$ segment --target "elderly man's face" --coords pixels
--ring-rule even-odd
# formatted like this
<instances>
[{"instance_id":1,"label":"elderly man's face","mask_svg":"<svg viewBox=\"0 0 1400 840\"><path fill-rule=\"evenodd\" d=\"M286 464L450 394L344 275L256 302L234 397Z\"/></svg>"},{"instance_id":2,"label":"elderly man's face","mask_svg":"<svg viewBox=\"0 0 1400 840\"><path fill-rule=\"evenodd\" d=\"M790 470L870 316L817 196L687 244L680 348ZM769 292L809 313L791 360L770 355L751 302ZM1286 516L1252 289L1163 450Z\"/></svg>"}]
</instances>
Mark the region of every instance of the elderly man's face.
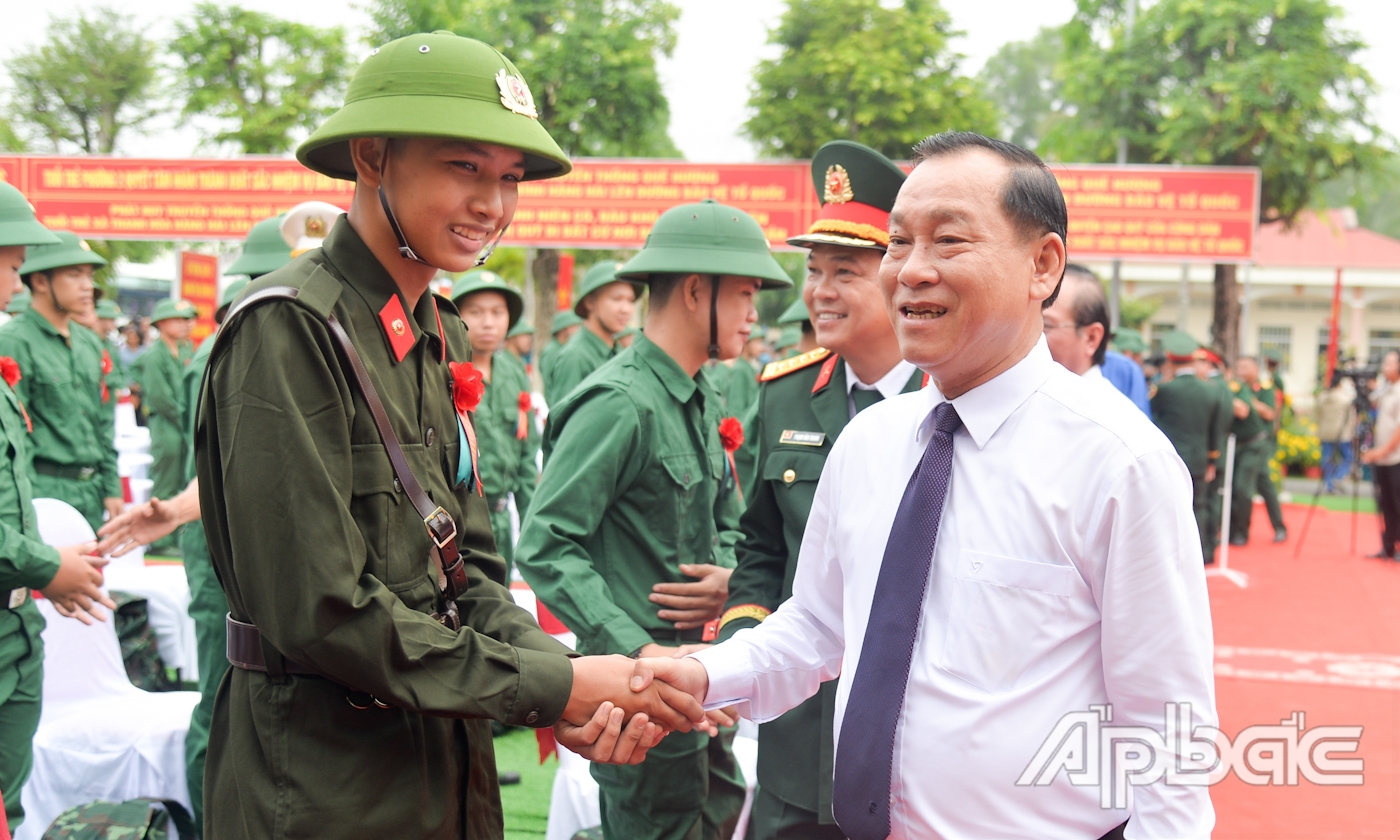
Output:
<instances>
[{"instance_id":1,"label":"elderly man's face","mask_svg":"<svg viewBox=\"0 0 1400 840\"><path fill-rule=\"evenodd\" d=\"M945 394L959 391L959 384L977 384L989 374L1014 364L1043 331L1040 303L1053 292L1064 269L1064 247L1054 233L1027 238L1005 214L1000 197L1009 176L1009 167L990 151L974 150L928 159L917 166L899 192L891 218L891 244L881 266L880 283L904 358L931 374Z\"/></svg>"}]
</instances>

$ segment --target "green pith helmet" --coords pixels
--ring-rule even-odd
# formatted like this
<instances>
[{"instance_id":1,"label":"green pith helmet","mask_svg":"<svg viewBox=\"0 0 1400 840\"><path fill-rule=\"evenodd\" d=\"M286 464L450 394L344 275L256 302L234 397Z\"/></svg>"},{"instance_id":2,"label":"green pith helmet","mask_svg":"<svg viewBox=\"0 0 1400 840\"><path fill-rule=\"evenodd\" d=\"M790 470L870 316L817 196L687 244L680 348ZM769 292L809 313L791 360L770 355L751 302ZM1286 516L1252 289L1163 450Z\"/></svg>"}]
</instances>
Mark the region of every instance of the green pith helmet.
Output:
<instances>
[{"instance_id":1,"label":"green pith helmet","mask_svg":"<svg viewBox=\"0 0 1400 840\"><path fill-rule=\"evenodd\" d=\"M20 191L8 183L0 182L0 246L29 246L54 245L58 243L58 237L37 221L34 209Z\"/></svg>"},{"instance_id":2,"label":"green pith helmet","mask_svg":"<svg viewBox=\"0 0 1400 840\"><path fill-rule=\"evenodd\" d=\"M69 231L53 231L58 241L56 244L40 245L29 248L26 260L20 269L22 277L37 272L72 266L89 265L96 267L108 265L107 260L92 251L89 245L75 234Z\"/></svg>"},{"instance_id":3,"label":"green pith helmet","mask_svg":"<svg viewBox=\"0 0 1400 840\"><path fill-rule=\"evenodd\" d=\"M575 300L573 311L581 318L586 318L586 312L583 303L585 297L611 283L620 281L616 274L623 264L615 261L606 260L595 264L589 268L575 293ZM632 284L639 297L641 291L636 284Z\"/></svg>"},{"instance_id":4,"label":"green pith helmet","mask_svg":"<svg viewBox=\"0 0 1400 840\"><path fill-rule=\"evenodd\" d=\"M1114 332L1111 345L1122 352L1137 353L1146 352L1147 346L1139 330L1128 328L1120 328Z\"/></svg>"},{"instance_id":5,"label":"green pith helmet","mask_svg":"<svg viewBox=\"0 0 1400 840\"><path fill-rule=\"evenodd\" d=\"M779 338L775 345L775 350L784 350L788 348L796 346L801 340L802 334L800 328L790 326L782 330Z\"/></svg>"},{"instance_id":6,"label":"green pith helmet","mask_svg":"<svg viewBox=\"0 0 1400 840\"><path fill-rule=\"evenodd\" d=\"M17 315L30 309L32 297L32 294L28 288L24 288L13 295L5 311L9 315Z\"/></svg>"},{"instance_id":7,"label":"green pith helmet","mask_svg":"<svg viewBox=\"0 0 1400 840\"><path fill-rule=\"evenodd\" d=\"M506 338L513 338L522 335L534 335L535 331L533 326L529 321L519 320L508 332Z\"/></svg>"},{"instance_id":8,"label":"green pith helmet","mask_svg":"<svg viewBox=\"0 0 1400 840\"><path fill-rule=\"evenodd\" d=\"M742 210L707 199L697 204L679 205L668 210L657 219L642 249L617 272L617 278L647 282L653 274L670 274L734 275L761 279L763 289L790 288L794 283L773 257L768 241L759 223Z\"/></svg>"},{"instance_id":9,"label":"green pith helmet","mask_svg":"<svg viewBox=\"0 0 1400 840\"><path fill-rule=\"evenodd\" d=\"M805 321L811 321L810 315L803 298L799 296L780 316L776 323L780 326L792 324L799 324Z\"/></svg>"},{"instance_id":10,"label":"green pith helmet","mask_svg":"<svg viewBox=\"0 0 1400 840\"><path fill-rule=\"evenodd\" d=\"M509 285L504 279L494 272L487 270L475 270L465 274L453 285L450 296L453 303L459 305L462 298L477 292L486 291L497 292L504 297L509 315L509 323L512 328L519 320L523 312L524 302L520 293Z\"/></svg>"},{"instance_id":11,"label":"green pith helmet","mask_svg":"<svg viewBox=\"0 0 1400 840\"><path fill-rule=\"evenodd\" d=\"M550 332L552 336L557 336L558 333L567 328L580 325L583 321L573 310L559 311L553 317L551 324Z\"/></svg>"},{"instance_id":12,"label":"green pith helmet","mask_svg":"<svg viewBox=\"0 0 1400 840\"><path fill-rule=\"evenodd\" d=\"M336 179L355 180L356 175L348 147L351 139L367 137L426 137L489 143L525 152L525 181L565 175L572 169L569 160L539 122L531 92L514 64L489 45L445 31L402 37L372 51L351 78L342 107L332 115L297 149L296 158L308 168Z\"/></svg>"},{"instance_id":13,"label":"green pith helmet","mask_svg":"<svg viewBox=\"0 0 1400 840\"><path fill-rule=\"evenodd\" d=\"M95 302L96 318L101 319L114 320L118 318L122 315L122 310L114 301L104 298Z\"/></svg>"},{"instance_id":14,"label":"green pith helmet","mask_svg":"<svg viewBox=\"0 0 1400 840\"><path fill-rule=\"evenodd\" d=\"M232 281L225 287L220 296L218 305L216 309L216 320L220 311L232 305L236 298L251 281L246 278L239 278Z\"/></svg>"},{"instance_id":15,"label":"green pith helmet","mask_svg":"<svg viewBox=\"0 0 1400 840\"><path fill-rule=\"evenodd\" d=\"M1188 334L1179 330L1172 330L1164 335L1161 340L1162 349L1171 362L1180 363L1190 362L1196 350L1201 346L1199 342Z\"/></svg>"},{"instance_id":16,"label":"green pith helmet","mask_svg":"<svg viewBox=\"0 0 1400 840\"><path fill-rule=\"evenodd\" d=\"M186 300L175 300L166 298L160 301L155 307L151 317L151 324L154 325L163 320L174 318L193 319L197 317L197 311L193 304Z\"/></svg>"},{"instance_id":17,"label":"green pith helmet","mask_svg":"<svg viewBox=\"0 0 1400 840\"><path fill-rule=\"evenodd\" d=\"M254 278L275 270L289 263L291 259L291 249L285 241L280 230L280 226L284 217L279 215L260 221L251 227L239 256L224 272L225 274L244 275Z\"/></svg>"},{"instance_id":18,"label":"green pith helmet","mask_svg":"<svg viewBox=\"0 0 1400 840\"><path fill-rule=\"evenodd\" d=\"M810 166L814 187L823 209L806 234L789 238L787 243L810 248L823 243L884 251L889 246L888 219L899 190L906 178L904 171L878 151L859 143L847 140L835 140L824 145L814 154Z\"/></svg>"}]
</instances>

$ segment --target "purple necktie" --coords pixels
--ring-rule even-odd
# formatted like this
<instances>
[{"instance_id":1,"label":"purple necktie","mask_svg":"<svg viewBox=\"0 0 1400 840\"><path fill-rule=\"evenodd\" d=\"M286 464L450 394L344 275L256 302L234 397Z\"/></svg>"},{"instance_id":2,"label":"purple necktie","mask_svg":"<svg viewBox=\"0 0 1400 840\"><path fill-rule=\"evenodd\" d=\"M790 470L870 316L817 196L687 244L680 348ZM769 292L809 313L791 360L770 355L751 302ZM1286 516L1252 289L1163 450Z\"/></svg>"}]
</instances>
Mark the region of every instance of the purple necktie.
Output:
<instances>
[{"instance_id":1,"label":"purple necktie","mask_svg":"<svg viewBox=\"0 0 1400 840\"><path fill-rule=\"evenodd\" d=\"M891 833L890 798L895 732L908 683L911 661L952 465L954 434L962 423L952 404L944 401L934 411L935 430L905 490L894 519L877 580L863 644L841 726L834 770L833 811L837 823L850 840L883 840Z\"/></svg>"}]
</instances>

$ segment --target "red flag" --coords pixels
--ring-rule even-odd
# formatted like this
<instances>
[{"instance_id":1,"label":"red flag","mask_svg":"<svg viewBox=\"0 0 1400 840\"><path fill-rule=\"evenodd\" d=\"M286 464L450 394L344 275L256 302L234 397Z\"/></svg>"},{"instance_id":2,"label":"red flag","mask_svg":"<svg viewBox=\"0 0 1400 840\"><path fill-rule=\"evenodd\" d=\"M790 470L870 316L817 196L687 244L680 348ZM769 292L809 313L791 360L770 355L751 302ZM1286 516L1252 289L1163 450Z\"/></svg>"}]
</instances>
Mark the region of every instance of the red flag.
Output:
<instances>
[{"instance_id":1,"label":"red flag","mask_svg":"<svg viewBox=\"0 0 1400 840\"><path fill-rule=\"evenodd\" d=\"M1331 388L1338 357L1339 325L1342 291L1342 267L1337 267L1329 325L1329 335L1326 360L1326 373L1324 381L1324 387Z\"/></svg>"}]
</instances>

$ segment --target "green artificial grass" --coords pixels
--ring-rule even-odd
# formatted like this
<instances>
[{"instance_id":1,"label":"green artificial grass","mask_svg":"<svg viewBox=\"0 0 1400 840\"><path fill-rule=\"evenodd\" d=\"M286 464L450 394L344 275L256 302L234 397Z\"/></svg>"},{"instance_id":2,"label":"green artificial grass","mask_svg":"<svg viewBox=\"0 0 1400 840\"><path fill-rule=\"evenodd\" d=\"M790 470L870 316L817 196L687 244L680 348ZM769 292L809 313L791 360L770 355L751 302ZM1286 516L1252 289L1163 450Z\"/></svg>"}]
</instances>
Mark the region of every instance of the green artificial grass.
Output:
<instances>
[{"instance_id":1,"label":"green artificial grass","mask_svg":"<svg viewBox=\"0 0 1400 840\"><path fill-rule=\"evenodd\" d=\"M1345 495L1325 495L1318 497L1308 494L1294 494L1291 503L1296 505L1309 506L1317 499L1318 506L1329 511L1348 512L1352 511L1352 498L1349 493ZM1363 492L1357 495L1355 510L1359 513L1376 513L1376 502L1369 492Z\"/></svg>"},{"instance_id":2,"label":"green artificial grass","mask_svg":"<svg viewBox=\"0 0 1400 840\"><path fill-rule=\"evenodd\" d=\"M550 756L542 766L538 759L538 748L534 730L526 729L512 729L506 734L494 740L498 772L516 771L522 775L521 784L501 787L501 796L504 814L505 840L539 840L545 837L547 820L554 776L557 768L557 759Z\"/></svg>"}]
</instances>

